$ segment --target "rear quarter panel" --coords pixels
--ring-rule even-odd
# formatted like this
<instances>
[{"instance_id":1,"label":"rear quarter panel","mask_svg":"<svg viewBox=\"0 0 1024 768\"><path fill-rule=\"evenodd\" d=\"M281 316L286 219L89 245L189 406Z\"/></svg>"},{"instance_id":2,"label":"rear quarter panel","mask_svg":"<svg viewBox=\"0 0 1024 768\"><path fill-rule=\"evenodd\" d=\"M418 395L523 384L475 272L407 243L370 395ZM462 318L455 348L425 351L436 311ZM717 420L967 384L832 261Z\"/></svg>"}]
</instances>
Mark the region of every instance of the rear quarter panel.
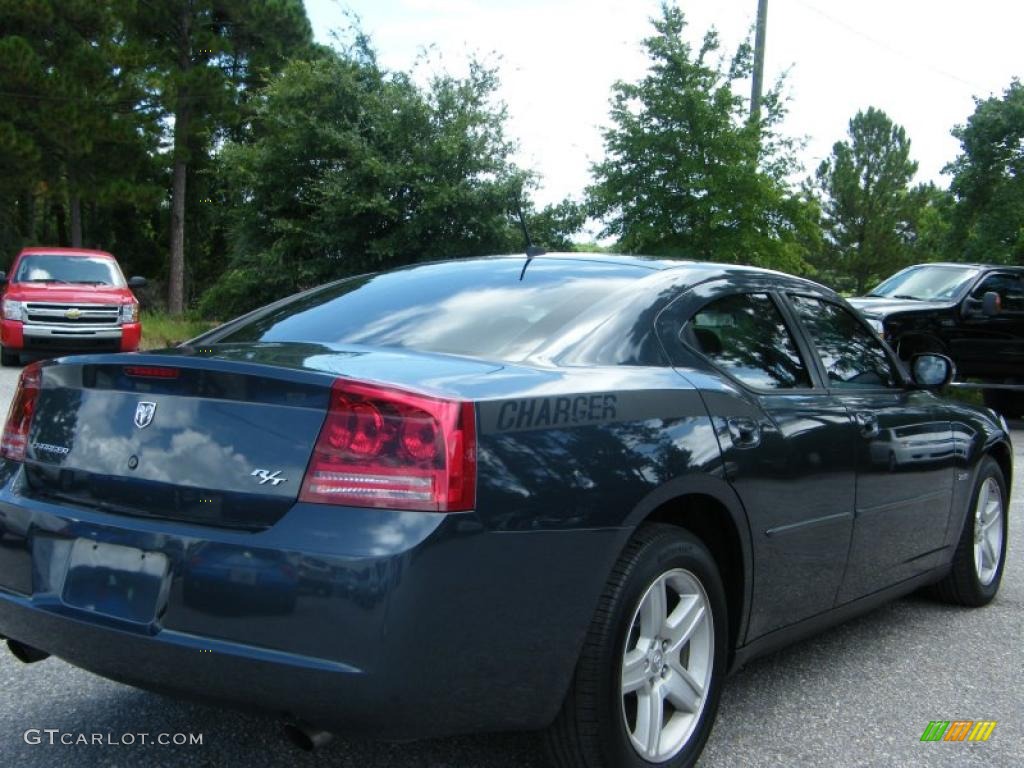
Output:
<instances>
[{"instance_id":1,"label":"rear quarter panel","mask_svg":"<svg viewBox=\"0 0 1024 768\"><path fill-rule=\"evenodd\" d=\"M503 531L614 528L632 529L635 510L644 506L644 500L664 485L686 476L722 478L721 455L710 419L698 393L670 368L611 367L560 371L547 380L499 398L485 399L479 405L478 513L485 527Z\"/></svg>"}]
</instances>

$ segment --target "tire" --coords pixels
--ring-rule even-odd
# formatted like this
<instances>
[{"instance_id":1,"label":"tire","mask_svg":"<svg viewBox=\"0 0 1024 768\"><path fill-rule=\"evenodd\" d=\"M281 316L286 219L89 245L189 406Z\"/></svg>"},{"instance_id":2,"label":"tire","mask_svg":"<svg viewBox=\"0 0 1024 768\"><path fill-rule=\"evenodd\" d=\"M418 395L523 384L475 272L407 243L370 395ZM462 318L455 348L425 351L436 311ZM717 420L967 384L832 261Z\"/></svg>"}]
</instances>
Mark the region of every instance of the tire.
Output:
<instances>
[{"instance_id":1,"label":"tire","mask_svg":"<svg viewBox=\"0 0 1024 768\"><path fill-rule=\"evenodd\" d=\"M1008 527L1007 522L1007 497L1005 480L998 464L989 455L982 460L961 535L954 554L950 573L934 586L933 593L944 602L971 607L979 607L988 604L998 592L1005 562ZM975 541L978 528L986 525L981 534L984 540L980 544Z\"/></svg>"},{"instance_id":2,"label":"tire","mask_svg":"<svg viewBox=\"0 0 1024 768\"><path fill-rule=\"evenodd\" d=\"M20 365L20 354L16 352L11 352L6 349L2 349L0 352L0 365L7 367L12 367Z\"/></svg>"},{"instance_id":3,"label":"tire","mask_svg":"<svg viewBox=\"0 0 1024 768\"><path fill-rule=\"evenodd\" d=\"M694 766L708 738L716 715L728 654L727 609L724 588L714 560L701 541L688 532L670 525L648 524L641 527L628 544L613 569L592 620L572 682L561 711L545 735L549 761L559 768L648 768L652 765L679 768ZM659 725L660 739L645 739L644 723L655 721L653 701L661 701L664 713ZM623 674L631 668L636 691L624 694ZM669 628L668 622L692 628L685 634ZM662 635L673 636L679 647L674 649ZM663 585L664 602L654 599ZM677 708L673 701L683 701L687 706Z\"/></svg>"}]
</instances>

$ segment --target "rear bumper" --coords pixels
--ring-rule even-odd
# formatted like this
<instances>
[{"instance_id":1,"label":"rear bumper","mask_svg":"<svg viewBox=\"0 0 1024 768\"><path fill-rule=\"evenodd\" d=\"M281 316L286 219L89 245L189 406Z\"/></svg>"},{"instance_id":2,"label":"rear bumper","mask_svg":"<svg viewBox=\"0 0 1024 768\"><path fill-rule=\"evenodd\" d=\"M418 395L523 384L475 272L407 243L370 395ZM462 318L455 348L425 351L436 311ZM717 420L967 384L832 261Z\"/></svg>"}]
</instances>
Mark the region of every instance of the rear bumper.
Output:
<instances>
[{"instance_id":1,"label":"rear bumper","mask_svg":"<svg viewBox=\"0 0 1024 768\"><path fill-rule=\"evenodd\" d=\"M297 718L326 729L382 738L405 739L475 731L538 728L550 723L559 708L602 585L621 538L621 531L499 533L483 530L472 513L445 515L298 504L270 530L244 533L67 508L22 496L20 464L0 465L0 633L104 676L144 688ZM132 621L113 604L99 612L68 599L68 565L76 540L162 554L168 566L152 620ZM246 561L262 563L256 577L239 565Z\"/></svg>"},{"instance_id":2,"label":"rear bumper","mask_svg":"<svg viewBox=\"0 0 1024 768\"><path fill-rule=\"evenodd\" d=\"M23 352L55 353L94 351L136 351L141 339L141 323L130 323L115 327L90 327L59 325L25 324L19 321L1 320L0 325L0 343L9 350Z\"/></svg>"}]
</instances>

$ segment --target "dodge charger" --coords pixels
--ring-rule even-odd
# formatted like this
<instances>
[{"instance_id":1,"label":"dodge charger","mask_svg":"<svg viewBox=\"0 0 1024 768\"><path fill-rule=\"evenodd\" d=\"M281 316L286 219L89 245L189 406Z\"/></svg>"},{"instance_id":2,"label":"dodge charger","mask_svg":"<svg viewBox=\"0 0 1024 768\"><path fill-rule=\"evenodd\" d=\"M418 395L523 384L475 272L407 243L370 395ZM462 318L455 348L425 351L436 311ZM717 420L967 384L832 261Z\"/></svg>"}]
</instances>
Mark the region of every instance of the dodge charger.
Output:
<instances>
[{"instance_id":1,"label":"dodge charger","mask_svg":"<svg viewBox=\"0 0 1024 768\"><path fill-rule=\"evenodd\" d=\"M23 662L54 655L89 671L142 688L271 712L308 748L337 732L400 740L477 731L543 729L551 763L565 767L692 766L709 736L726 674L753 658L919 588L955 605L984 606L998 591L1004 563L1013 456L1005 420L990 410L942 398L954 364L941 354L919 354L904 365L864 319L832 291L803 279L746 267L604 255L554 254L449 261L344 279L277 301L176 348L153 353L87 355L33 364L23 369L0 446L0 634Z\"/></svg>"}]
</instances>

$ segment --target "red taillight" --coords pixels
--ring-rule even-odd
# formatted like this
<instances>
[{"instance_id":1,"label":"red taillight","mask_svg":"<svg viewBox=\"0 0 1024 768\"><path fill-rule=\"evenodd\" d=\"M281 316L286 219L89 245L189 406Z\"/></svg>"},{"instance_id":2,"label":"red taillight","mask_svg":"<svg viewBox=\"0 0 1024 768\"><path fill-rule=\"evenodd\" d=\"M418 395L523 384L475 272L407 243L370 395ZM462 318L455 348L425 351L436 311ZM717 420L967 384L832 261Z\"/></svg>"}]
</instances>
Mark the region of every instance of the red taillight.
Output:
<instances>
[{"instance_id":1,"label":"red taillight","mask_svg":"<svg viewBox=\"0 0 1024 768\"><path fill-rule=\"evenodd\" d=\"M300 501L363 507L450 512L472 510L475 504L476 462L475 416L472 403L445 400L385 387L339 379L333 385L327 417L322 427L303 481Z\"/></svg>"},{"instance_id":2,"label":"red taillight","mask_svg":"<svg viewBox=\"0 0 1024 768\"><path fill-rule=\"evenodd\" d=\"M24 368L20 376L16 392L10 406L8 417L0 445L0 456L18 461L24 461L30 427L35 411L39 393L41 376L40 371L41 363L32 363Z\"/></svg>"},{"instance_id":3,"label":"red taillight","mask_svg":"<svg viewBox=\"0 0 1024 768\"><path fill-rule=\"evenodd\" d=\"M131 377L165 379L176 379L179 375L179 369L175 368L158 366L126 366L123 368L124 374Z\"/></svg>"}]
</instances>

